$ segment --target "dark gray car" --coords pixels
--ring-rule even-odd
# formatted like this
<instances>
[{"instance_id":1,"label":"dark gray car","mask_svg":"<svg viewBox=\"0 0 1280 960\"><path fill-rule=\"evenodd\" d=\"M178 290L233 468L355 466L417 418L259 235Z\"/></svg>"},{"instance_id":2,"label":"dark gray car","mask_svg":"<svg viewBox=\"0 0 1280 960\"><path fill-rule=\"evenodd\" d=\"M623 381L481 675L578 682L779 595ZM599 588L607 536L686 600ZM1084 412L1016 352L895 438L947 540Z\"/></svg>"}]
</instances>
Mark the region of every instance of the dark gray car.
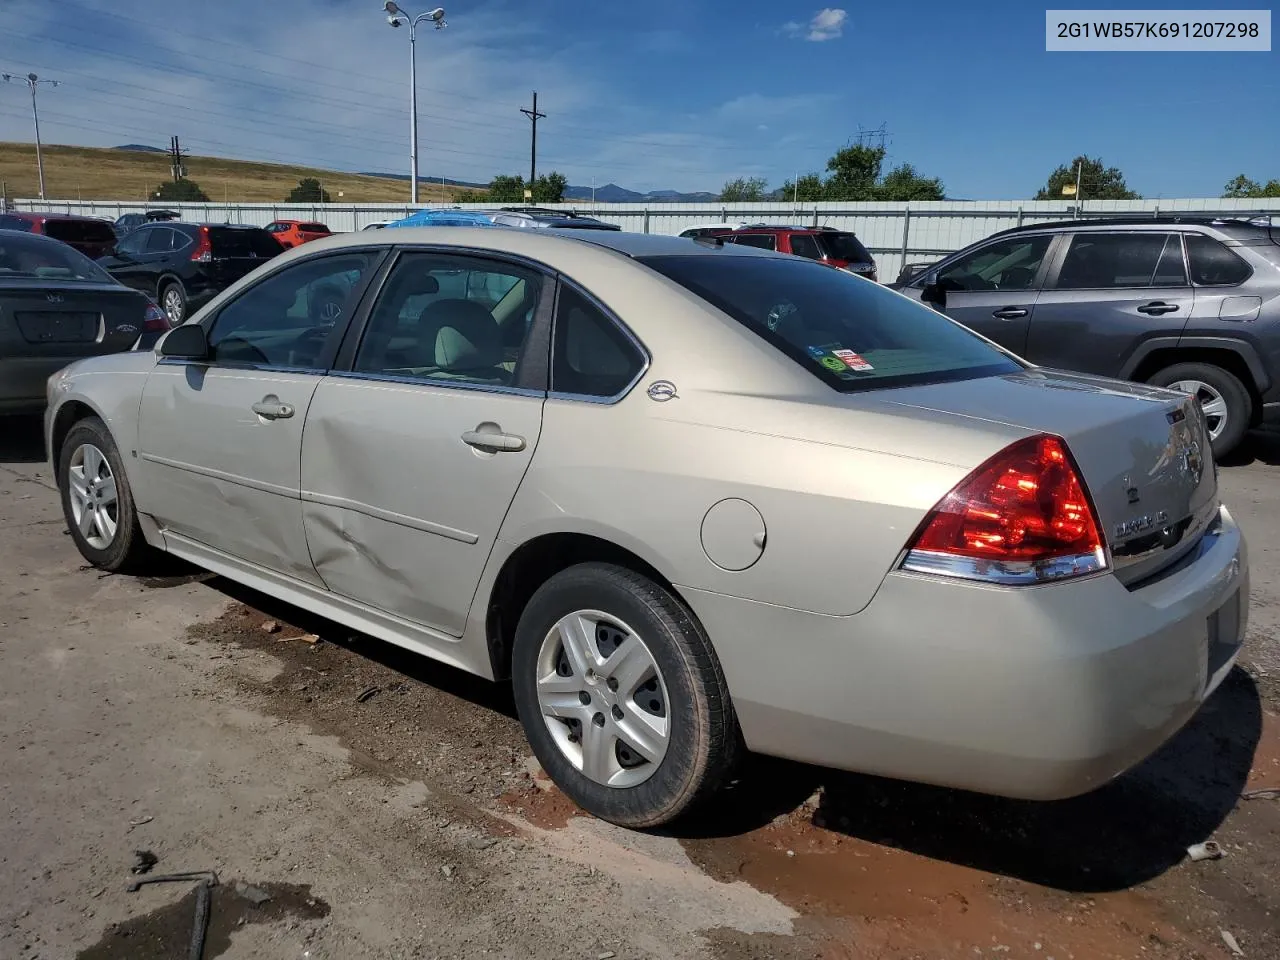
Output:
<instances>
[{"instance_id":1,"label":"dark gray car","mask_svg":"<svg viewBox=\"0 0 1280 960\"><path fill-rule=\"evenodd\" d=\"M1038 365L1140 381L1196 394L1205 410L1215 455L1220 457L1238 444L1249 427L1280 418L1280 228L1265 220L1146 218L1093 220L1027 226L1001 232L949 256L896 287L907 296L930 303L958 321Z\"/></svg>"}]
</instances>

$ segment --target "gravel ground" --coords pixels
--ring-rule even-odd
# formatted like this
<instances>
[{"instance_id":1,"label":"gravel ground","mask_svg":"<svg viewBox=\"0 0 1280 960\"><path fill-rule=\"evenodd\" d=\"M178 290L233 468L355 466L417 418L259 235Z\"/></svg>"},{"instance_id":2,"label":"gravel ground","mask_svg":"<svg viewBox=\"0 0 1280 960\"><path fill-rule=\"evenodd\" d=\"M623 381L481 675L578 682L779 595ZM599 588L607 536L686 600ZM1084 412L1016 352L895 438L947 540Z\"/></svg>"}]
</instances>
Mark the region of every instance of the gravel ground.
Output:
<instances>
[{"instance_id":1,"label":"gravel ground","mask_svg":"<svg viewBox=\"0 0 1280 960\"><path fill-rule=\"evenodd\" d=\"M0 957L147 960L183 956L197 896L191 881L125 890L138 849L160 858L152 873L216 870L206 958L720 958L947 960L954 958L1209 958L1234 956L1280 959L1280 799L1240 799L1241 792L1280 785L1280 586L1280 436L1260 434L1220 474L1225 499L1249 535L1254 572L1250 630L1242 665L1182 734L1136 771L1092 795L1060 804L1026 804L755 759L711 814L670 834L631 834L581 815L545 781L529 753L507 692L195 570L159 580L106 576L85 567L67 539L32 424L0 421L0 768L4 771L0 833ZM1227 853L1221 860L1190 863L1185 847L1213 837Z\"/></svg>"}]
</instances>

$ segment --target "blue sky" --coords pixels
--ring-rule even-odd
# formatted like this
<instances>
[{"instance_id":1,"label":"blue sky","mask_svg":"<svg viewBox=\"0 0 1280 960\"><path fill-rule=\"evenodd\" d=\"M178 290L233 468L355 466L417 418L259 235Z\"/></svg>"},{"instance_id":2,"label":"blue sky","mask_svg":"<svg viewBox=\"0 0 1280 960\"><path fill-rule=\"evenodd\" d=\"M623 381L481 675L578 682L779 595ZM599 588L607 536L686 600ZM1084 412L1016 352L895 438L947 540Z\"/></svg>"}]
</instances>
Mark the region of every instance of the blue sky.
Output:
<instances>
[{"instance_id":1,"label":"blue sky","mask_svg":"<svg viewBox=\"0 0 1280 960\"><path fill-rule=\"evenodd\" d=\"M1124 170L1131 188L1151 197L1217 196L1223 183L1239 172L1263 180L1280 175L1280 53L1045 53L1043 5L1009 0L832 6L796 2L653 0L643 4L458 0L447 8L448 29L418 34L420 159L424 174L485 181L498 172L527 172L529 124L518 111L539 90L539 169L559 169L577 184L616 182L634 189L716 190L729 177L762 176L775 187L798 171L816 170L859 129L887 125L891 163L908 161L961 198L1026 198L1057 165L1084 151ZM191 152L358 170L407 171L408 37L387 27L379 0L116 0L2 0L0 9L0 72L36 72L63 82L39 93L45 141L99 145L141 142L164 146L175 132ZM0 84L0 140L31 140L29 100L24 86ZM1237 7L1200 1L1200 9Z\"/></svg>"}]
</instances>

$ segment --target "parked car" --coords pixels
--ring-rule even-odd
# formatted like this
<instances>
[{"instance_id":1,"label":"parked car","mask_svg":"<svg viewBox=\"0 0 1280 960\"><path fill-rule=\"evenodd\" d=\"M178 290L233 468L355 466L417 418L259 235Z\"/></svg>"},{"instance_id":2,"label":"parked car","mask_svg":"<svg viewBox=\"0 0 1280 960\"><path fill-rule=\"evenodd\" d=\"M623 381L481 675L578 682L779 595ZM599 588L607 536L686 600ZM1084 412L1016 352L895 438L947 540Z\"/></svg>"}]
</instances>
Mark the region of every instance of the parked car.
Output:
<instances>
[{"instance_id":1,"label":"parked car","mask_svg":"<svg viewBox=\"0 0 1280 960\"><path fill-rule=\"evenodd\" d=\"M748 226L745 222L732 223L728 222L710 222L695 224L681 231L678 236L684 238L693 238L714 236Z\"/></svg>"},{"instance_id":2,"label":"parked car","mask_svg":"<svg viewBox=\"0 0 1280 960\"><path fill-rule=\"evenodd\" d=\"M0 229L0 413L27 412L45 407L47 378L71 362L84 357L127 350L140 340L149 348L170 327L161 309L146 295L123 287L93 262L66 244L44 236Z\"/></svg>"},{"instance_id":3,"label":"parked car","mask_svg":"<svg viewBox=\"0 0 1280 960\"><path fill-rule=\"evenodd\" d=\"M181 324L191 311L206 303L218 293L268 260L282 253L284 248L264 228L226 224L201 224L172 221L144 225L129 233L118 242L115 253L98 261L110 274L126 285L156 297L173 325Z\"/></svg>"},{"instance_id":4,"label":"parked car","mask_svg":"<svg viewBox=\"0 0 1280 960\"><path fill-rule=\"evenodd\" d=\"M118 238L147 223L156 222L163 222L181 219L181 214L171 210L148 210L144 212L124 214L115 221L114 228Z\"/></svg>"},{"instance_id":5,"label":"parked car","mask_svg":"<svg viewBox=\"0 0 1280 960\"><path fill-rule=\"evenodd\" d=\"M704 235L718 238L723 241L805 257L864 277L875 282L877 278L876 264L872 256L854 233L829 227L753 225L729 231Z\"/></svg>"},{"instance_id":6,"label":"parked car","mask_svg":"<svg viewBox=\"0 0 1280 960\"><path fill-rule=\"evenodd\" d=\"M904 264L901 268L895 283L899 286L905 284L913 278L918 276L932 267L936 261L923 262Z\"/></svg>"},{"instance_id":7,"label":"parked car","mask_svg":"<svg viewBox=\"0 0 1280 960\"><path fill-rule=\"evenodd\" d=\"M1001 232L944 259L900 288L903 294L935 304L953 318L1035 364L1149 383L1195 394L1205 411L1215 455L1220 458L1238 445L1251 425L1280 418L1280 229L1259 221L1149 217L1030 225Z\"/></svg>"},{"instance_id":8,"label":"parked car","mask_svg":"<svg viewBox=\"0 0 1280 960\"><path fill-rule=\"evenodd\" d=\"M391 220L372 221L360 229L365 230L371 230L382 229L397 221Z\"/></svg>"},{"instance_id":9,"label":"parked car","mask_svg":"<svg viewBox=\"0 0 1280 960\"><path fill-rule=\"evenodd\" d=\"M932 310L839 270L743 246L610 231L458 229L331 237L292 251L242 280L148 352L83 361L51 381L46 437L71 534L83 557L105 570L129 570L158 548L348 626L485 677L510 680L521 721L542 767L572 799L599 817L638 828L665 823L712 794L730 773L739 746L797 760L1022 798L1053 799L1092 790L1143 759L1183 726L1232 668L1246 624L1249 564L1242 533L1221 503L1203 415L1191 398L1168 390L1034 368ZM340 278L349 292L336 323L317 320L305 305Z\"/></svg>"},{"instance_id":10,"label":"parked car","mask_svg":"<svg viewBox=\"0 0 1280 960\"><path fill-rule=\"evenodd\" d=\"M395 228L430 226L502 226L523 229L586 229L618 231L620 227L594 218L576 213L536 207L504 207L490 210L451 208L435 208L421 210L404 219L386 225Z\"/></svg>"},{"instance_id":11,"label":"parked car","mask_svg":"<svg viewBox=\"0 0 1280 960\"><path fill-rule=\"evenodd\" d=\"M287 220L275 220L264 228L286 249L314 240L329 236L331 232L327 225L313 221Z\"/></svg>"},{"instance_id":12,"label":"parked car","mask_svg":"<svg viewBox=\"0 0 1280 960\"><path fill-rule=\"evenodd\" d=\"M95 259L108 254L113 250L117 239L114 229L108 221L97 218L68 215L25 212L0 213L0 229L13 230L47 236L66 243L89 258Z\"/></svg>"}]
</instances>

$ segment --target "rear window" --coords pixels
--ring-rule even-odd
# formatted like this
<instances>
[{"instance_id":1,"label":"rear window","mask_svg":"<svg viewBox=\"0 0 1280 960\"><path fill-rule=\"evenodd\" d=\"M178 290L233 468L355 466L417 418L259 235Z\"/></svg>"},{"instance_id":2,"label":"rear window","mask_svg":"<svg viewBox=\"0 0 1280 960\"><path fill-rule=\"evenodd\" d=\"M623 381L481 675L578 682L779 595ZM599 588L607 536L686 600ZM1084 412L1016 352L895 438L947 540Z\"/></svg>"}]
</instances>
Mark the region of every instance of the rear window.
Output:
<instances>
[{"instance_id":1,"label":"rear window","mask_svg":"<svg viewBox=\"0 0 1280 960\"><path fill-rule=\"evenodd\" d=\"M245 229L233 228L211 227L208 229L213 257L238 258L270 258L282 252L284 247L262 228Z\"/></svg>"},{"instance_id":2,"label":"rear window","mask_svg":"<svg viewBox=\"0 0 1280 960\"><path fill-rule=\"evenodd\" d=\"M0 232L0 279L15 277L107 283L115 282L105 271L88 258L71 247L15 232Z\"/></svg>"},{"instance_id":3,"label":"rear window","mask_svg":"<svg viewBox=\"0 0 1280 960\"><path fill-rule=\"evenodd\" d=\"M45 235L66 242L74 243L79 242L114 243L116 237L113 228L106 221L70 219L56 219L52 218L45 221L44 228Z\"/></svg>"},{"instance_id":4,"label":"rear window","mask_svg":"<svg viewBox=\"0 0 1280 960\"><path fill-rule=\"evenodd\" d=\"M826 252L827 258L851 262L869 263L873 261L871 255L854 233L835 232L816 234L818 242Z\"/></svg>"},{"instance_id":5,"label":"rear window","mask_svg":"<svg viewBox=\"0 0 1280 960\"><path fill-rule=\"evenodd\" d=\"M299 229L304 232L321 233L330 233L329 228L324 224L316 222L299 223Z\"/></svg>"},{"instance_id":6,"label":"rear window","mask_svg":"<svg viewBox=\"0 0 1280 960\"><path fill-rule=\"evenodd\" d=\"M969 379L1020 371L1023 367L1010 356L936 312L873 283L799 258L772 259L706 255L640 258L643 263L725 312L835 389L847 392Z\"/></svg>"},{"instance_id":7,"label":"rear window","mask_svg":"<svg viewBox=\"0 0 1280 960\"><path fill-rule=\"evenodd\" d=\"M33 228L33 221L24 218L7 215L0 215L0 229L27 232L31 232Z\"/></svg>"},{"instance_id":8,"label":"rear window","mask_svg":"<svg viewBox=\"0 0 1280 960\"><path fill-rule=\"evenodd\" d=\"M1230 286L1240 284L1251 276L1251 268L1241 258L1215 239L1199 234L1186 234L1186 240L1193 281L1196 285L1213 286Z\"/></svg>"}]
</instances>

